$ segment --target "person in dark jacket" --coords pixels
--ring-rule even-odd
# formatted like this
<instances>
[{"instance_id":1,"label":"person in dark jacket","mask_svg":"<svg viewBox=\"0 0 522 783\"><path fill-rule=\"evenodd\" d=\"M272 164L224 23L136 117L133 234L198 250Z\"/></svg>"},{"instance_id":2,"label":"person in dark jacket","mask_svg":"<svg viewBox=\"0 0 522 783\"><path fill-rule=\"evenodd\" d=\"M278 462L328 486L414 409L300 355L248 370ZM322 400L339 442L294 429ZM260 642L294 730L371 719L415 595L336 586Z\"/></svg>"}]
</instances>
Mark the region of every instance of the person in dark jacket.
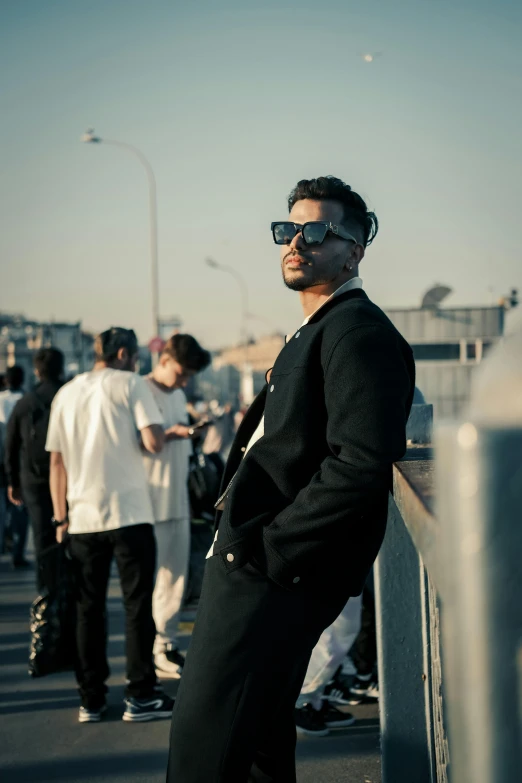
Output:
<instances>
[{"instance_id":1,"label":"person in dark jacket","mask_svg":"<svg viewBox=\"0 0 522 783\"><path fill-rule=\"evenodd\" d=\"M406 451L406 425L414 392L415 372L412 350L385 315L363 292L358 268L378 228L377 219L358 194L336 177L301 180L289 196L289 217L271 225L274 241L281 246L282 274L287 287L299 293L305 319L280 352L266 384L246 414L230 451L218 504L217 533L208 558L198 613L173 714L167 779L169 783L247 783L295 783L295 706L313 649L324 629L338 616L350 597L360 594L384 536L393 465ZM322 718L327 729L343 725L343 713L327 705Z\"/></svg>"},{"instance_id":2,"label":"person in dark jacket","mask_svg":"<svg viewBox=\"0 0 522 783\"><path fill-rule=\"evenodd\" d=\"M8 495L10 502L19 507L24 504L27 509L32 526L37 570L37 587L40 592L45 586L41 567L41 554L55 542L55 532L52 522L53 510L49 486L50 459L45 447L51 404L62 383L64 367L64 357L61 351L51 347L40 349L35 355L34 361L35 373L39 382L34 390L26 394L17 402L7 424L5 464L8 488Z\"/></svg>"}]
</instances>

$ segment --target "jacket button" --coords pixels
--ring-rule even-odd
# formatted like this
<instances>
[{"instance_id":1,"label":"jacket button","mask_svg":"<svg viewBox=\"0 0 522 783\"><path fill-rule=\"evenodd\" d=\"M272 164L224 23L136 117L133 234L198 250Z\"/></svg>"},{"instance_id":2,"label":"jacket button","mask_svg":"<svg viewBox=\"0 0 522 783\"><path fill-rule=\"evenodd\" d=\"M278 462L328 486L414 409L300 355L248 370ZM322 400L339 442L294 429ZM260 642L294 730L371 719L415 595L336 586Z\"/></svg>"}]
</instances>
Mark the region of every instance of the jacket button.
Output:
<instances>
[{"instance_id":1,"label":"jacket button","mask_svg":"<svg viewBox=\"0 0 522 783\"><path fill-rule=\"evenodd\" d=\"M299 338L300 334L299 330L295 335L295 338Z\"/></svg>"},{"instance_id":2,"label":"jacket button","mask_svg":"<svg viewBox=\"0 0 522 783\"><path fill-rule=\"evenodd\" d=\"M293 579L293 583L296 584L300 582L300 576L299 578L298 576Z\"/></svg>"},{"instance_id":3,"label":"jacket button","mask_svg":"<svg viewBox=\"0 0 522 783\"><path fill-rule=\"evenodd\" d=\"M270 392L273 392L275 388L275 387L273 384L270 388Z\"/></svg>"},{"instance_id":4,"label":"jacket button","mask_svg":"<svg viewBox=\"0 0 522 783\"><path fill-rule=\"evenodd\" d=\"M234 560L234 555L232 553L228 553L226 557L228 562L233 562Z\"/></svg>"},{"instance_id":5,"label":"jacket button","mask_svg":"<svg viewBox=\"0 0 522 783\"><path fill-rule=\"evenodd\" d=\"M244 453L246 451L246 447L242 446L244 447L241 447L240 451Z\"/></svg>"}]
</instances>

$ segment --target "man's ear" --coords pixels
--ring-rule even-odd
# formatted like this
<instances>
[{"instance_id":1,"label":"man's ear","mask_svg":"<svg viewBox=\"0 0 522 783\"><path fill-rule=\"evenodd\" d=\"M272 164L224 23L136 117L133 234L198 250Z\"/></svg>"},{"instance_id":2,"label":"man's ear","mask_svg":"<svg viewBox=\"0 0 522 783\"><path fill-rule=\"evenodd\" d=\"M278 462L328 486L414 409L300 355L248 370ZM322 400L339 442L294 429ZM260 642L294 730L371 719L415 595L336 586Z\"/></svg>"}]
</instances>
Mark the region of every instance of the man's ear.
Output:
<instances>
[{"instance_id":1,"label":"man's ear","mask_svg":"<svg viewBox=\"0 0 522 783\"><path fill-rule=\"evenodd\" d=\"M127 363L129 356L127 348L123 347L118 350L117 355L117 361L123 365Z\"/></svg>"},{"instance_id":2,"label":"man's ear","mask_svg":"<svg viewBox=\"0 0 522 783\"><path fill-rule=\"evenodd\" d=\"M363 259L365 255L365 250L364 246L360 244L356 244L353 248L347 263L347 267L349 267L353 269L356 268Z\"/></svg>"},{"instance_id":3,"label":"man's ear","mask_svg":"<svg viewBox=\"0 0 522 783\"><path fill-rule=\"evenodd\" d=\"M356 270L359 264L363 259L365 254L365 250L364 246L358 244L353 247L347 259L345 264L345 268L349 271Z\"/></svg>"},{"instance_id":4,"label":"man's ear","mask_svg":"<svg viewBox=\"0 0 522 783\"><path fill-rule=\"evenodd\" d=\"M354 247L353 254L353 255L356 260L356 264L358 265L363 259L365 255L365 248L362 244L358 244Z\"/></svg>"}]
</instances>

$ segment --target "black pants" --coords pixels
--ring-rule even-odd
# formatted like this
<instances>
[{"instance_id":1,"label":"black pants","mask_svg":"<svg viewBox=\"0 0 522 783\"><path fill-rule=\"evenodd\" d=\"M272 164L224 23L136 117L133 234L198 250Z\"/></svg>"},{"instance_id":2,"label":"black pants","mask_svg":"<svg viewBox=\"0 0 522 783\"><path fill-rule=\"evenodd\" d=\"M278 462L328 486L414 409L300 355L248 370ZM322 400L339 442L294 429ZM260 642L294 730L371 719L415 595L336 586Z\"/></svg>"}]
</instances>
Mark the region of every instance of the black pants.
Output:
<instances>
[{"instance_id":1,"label":"black pants","mask_svg":"<svg viewBox=\"0 0 522 783\"><path fill-rule=\"evenodd\" d=\"M40 484L23 484L22 493L29 515L32 527L35 551L37 588L40 593L47 587L41 563L42 553L56 542L56 534L51 522L53 515L53 507L48 482Z\"/></svg>"},{"instance_id":2,"label":"black pants","mask_svg":"<svg viewBox=\"0 0 522 783\"><path fill-rule=\"evenodd\" d=\"M152 599L155 571L155 540L152 524L141 524L98 533L70 535L70 550L75 566L77 585L77 639L78 659L76 673L83 705L94 709L104 703L106 690L105 682L110 673L106 652L107 640L107 622L106 597L112 559L116 559L122 590L126 619L127 695L145 699L152 695L156 680L152 653L155 634L155 627L152 615Z\"/></svg>"},{"instance_id":3,"label":"black pants","mask_svg":"<svg viewBox=\"0 0 522 783\"><path fill-rule=\"evenodd\" d=\"M8 502L7 508L8 524L12 538L12 556L14 565L21 564L25 559L25 551L29 521L28 509L25 505L18 506Z\"/></svg>"},{"instance_id":4,"label":"black pants","mask_svg":"<svg viewBox=\"0 0 522 783\"><path fill-rule=\"evenodd\" d=\"M366 675L372 674L375 670L377 659L376 625L375 610L375 601L374 594L372 590L373 585L367 584L363 591L362 598L361 625L359 633L351 649L350 654L359 674Z\"/></svg>"},{"instance_id":5,"label":"black pants","mask_svg":"<svg viewBox=\"0 0 522 783\"><path fill-rule=\"evenodd\" d=\"M210 557L207 563L197 618L173 714L167 783L295 783L295 746L296 738L294 710L313 648L323 630L332 623L342 607L329 608L309 597L282 589L248 563L231 569L223 553Z\"/></svg>"}]
</instances>

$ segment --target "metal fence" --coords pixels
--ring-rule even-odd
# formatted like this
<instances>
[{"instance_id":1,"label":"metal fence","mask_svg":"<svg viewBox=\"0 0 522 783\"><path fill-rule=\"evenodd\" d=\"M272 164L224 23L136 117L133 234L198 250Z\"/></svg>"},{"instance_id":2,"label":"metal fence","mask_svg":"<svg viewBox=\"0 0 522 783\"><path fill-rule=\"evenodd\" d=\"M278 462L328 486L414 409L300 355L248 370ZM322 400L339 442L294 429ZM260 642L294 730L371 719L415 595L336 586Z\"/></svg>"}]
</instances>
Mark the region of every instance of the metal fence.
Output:
<instances>
[{"instance_id":1,"label":"metal fence","mask_svg":"<svg viewBox=\"0 0 522 783\"><path fill-rule=\"evenodd\" d=\"M394 467L394 499L390 501L388 532L376 565L376 597L381 703L383 783L515 783L522 778L522 334L518 342L502 346L480 382L477 397L481 401L466 420L436 428L435 459L430 449L410 449L406 459Z\"/></svg>"}]
</instances>

